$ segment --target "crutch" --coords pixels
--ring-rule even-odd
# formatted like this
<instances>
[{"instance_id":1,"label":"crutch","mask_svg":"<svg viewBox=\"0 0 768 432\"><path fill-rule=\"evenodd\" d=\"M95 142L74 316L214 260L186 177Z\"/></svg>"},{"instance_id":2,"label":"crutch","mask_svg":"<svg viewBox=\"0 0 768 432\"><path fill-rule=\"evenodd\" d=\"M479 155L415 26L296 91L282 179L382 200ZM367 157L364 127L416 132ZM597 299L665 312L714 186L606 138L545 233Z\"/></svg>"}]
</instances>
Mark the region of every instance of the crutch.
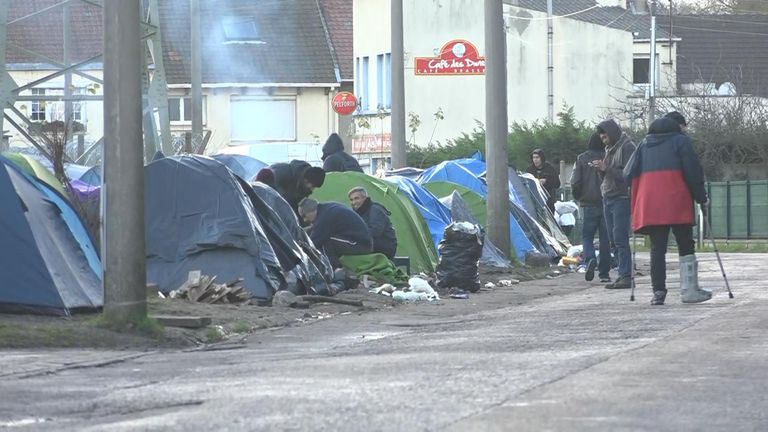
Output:
<instances>
[{"instance_id":1,"label":"crutch","mask_svg":"<svg viewBox=\"0 0 768 432\"><path fill-rule=\"evenodd\" d=\"M632 243L632 258L631 267L632 271L631 280L631 292L630 301L633 302L635 301L635 286L636 270L635 266L636 260L636 255L635 232L630 223L630 229L632 233L631 235Z\"/></svg>"},{"instance_id":2,"label":"crutch","mask_svg":"<svg viewBox=\"0 0 768 432\"><path fill-rule=\"evenodd\" d=\"M711 231L707 210L702 206L701 209L704 221L704 227L707 234L711 242L713 248L723 277L725 282L726 287L728 292L729 298L733 299L734 296L730 288L729 284L722 262L720 255L715 242L714 237Z\"/></svg>"}]
</instances>

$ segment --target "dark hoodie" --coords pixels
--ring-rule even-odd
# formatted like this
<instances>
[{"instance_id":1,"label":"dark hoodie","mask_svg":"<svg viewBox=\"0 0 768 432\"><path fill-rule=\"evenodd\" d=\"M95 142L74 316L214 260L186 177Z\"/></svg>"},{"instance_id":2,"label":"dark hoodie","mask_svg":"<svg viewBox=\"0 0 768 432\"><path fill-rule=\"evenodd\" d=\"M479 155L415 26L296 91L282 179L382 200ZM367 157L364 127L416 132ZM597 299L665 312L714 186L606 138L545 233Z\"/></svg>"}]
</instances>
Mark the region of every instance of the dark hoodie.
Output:
<instances>
[{"instance_id":1,"label":"dark hoodie","mask_svg":"<svg viewBox=\"0 0 768 432\"><path fill-rule=\"evenodd\" d=\"M555 167L546 161L545 155L542 149L535 149L531 155L531 160L534 155L538 155L542 162L540 167L536 167L533 163L527 168L526 172L533 175L536 179L547 179L543 187L549 195L547 202L549 208L554 212L554 204L557 200L557 191L561 184L560 183L559 175Z\"/></svg>"},{"instance_id":2,"label":"dark hoodie","mask_svg":"<svg viewBox=\"0 0 768 432\"><path fill-rule=\"evenodd\" d=\"M628 184L624 179L622 172L636 148L630 137L622 131L621 127L611 118L600 123L597 128L598 132L603 131L608 135L610 142L606 147L606 153L604 159L606 166L606 171L601 174L602 180L601 191L604 198L621 197L629 197L629 191Z\"/></svg>"},{"instance_id":3,"label":"dark hoodie","mask_svg":"<svg viewBox=\"0 0 768 432\"><path fill-rule=\"evenodd\" d=\"M323 153L322 158L324 162L323 169L327 172L339 172L352 171L363 172L357 160L353 157L344 151L343 142L338 134L332 133L328 138L322 149Z\"/></svg>"},{"instance_id":4,"label":"dark hoodie","mask_svg":"<svg viewBox=\"0 0 768 432\"><path fill-rule=\"evenodd\" d=\"M690 137L680 132L678 123L674 119L662 118L654 121L649 129L649 133L633 155L624 170L625 178L633 185L632 208L633 229L638 232L644 232L646 227L655 226L693 224L695 219L692 202L705 203L707 198L704 182L703 170L698 157L694 151Z\"/></svg>"},{"instance_id":5,"label":"dark hoodie","mask_svg":"<svg viewBox=\"0 0 768 432\"><path fill-rule=\"evenodd\" d=\"M604 145L600 139L599 134L595 132L591 136L588 142L588 150L578 155L570 181L573 198L578 201L582 207L602 207L601 179L596 168L590 165L594 161L603 159L605 155L605 149Z\"/></svg>"},{"instance_id":6,"label":"dark hoodie","mask_svg":"<svg viewBox=\"0 0 768 432\"><path fill-rule=\"evenodd\" d=\"M270 166L274 174L274 188L291 206L298 215L298 204L303 198L307 197L313 192L304 186L303 181L305 178L317 187L321 187L324 183L325 173L323 169L318 167L313 167L305 161L297 160L293 160L289 163L277 163Z\"/></svg>"},{"instance_id":7,"label":"dark hoodie","mask_svg":"<svg viewBox=\"0 0 768 432\"><path fill-rule=\"evenodd\" d=\"M373 202L369 196L359 208L354 211L366 222L373 240L373 253L381 253L388 257L390 260L394 258L397 248L397 237L390 218L391 214L383 205Z\"/></svg>"}]
</instances>

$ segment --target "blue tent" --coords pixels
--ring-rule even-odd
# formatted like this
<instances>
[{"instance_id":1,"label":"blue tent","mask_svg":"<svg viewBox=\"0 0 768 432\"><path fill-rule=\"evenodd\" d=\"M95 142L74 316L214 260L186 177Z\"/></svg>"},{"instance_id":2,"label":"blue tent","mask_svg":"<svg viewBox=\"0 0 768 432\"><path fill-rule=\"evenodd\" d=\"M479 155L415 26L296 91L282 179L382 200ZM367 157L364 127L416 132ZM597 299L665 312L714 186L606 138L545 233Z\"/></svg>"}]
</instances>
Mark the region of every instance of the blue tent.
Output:
<instances>
[{"instance_id":1,"label":"blue tent","mask_svg":"<svg viewBox=\"0 0 768 432\"><path fill-rule=\"evenodd\" d=\"M451 223L451 213L449 208L430 192L410 178L399 176L386 177L385 180L395 184L414 202L426 221L430 231L436 250L443 237L445 228Z\"/></svg>"},{"instance_id":2,"label":"blue tent","mask_svg":"<svg viewBox=\"0 0 768 432\"><path fill-rule=\"evenodd\" d=\"M526 255L531 252L543 253L555 257L560 254L562 248L558 247L557 242L537 220L537 213L531 214L525 208L532 200L525 200L518 196L520 192L510 188L510 221L511 239L520 260L524 260ZM482 176L485 172L485 163L476 156L475 157L457 160L445 161L425 171L418 181L422 184L440 181L455 183L465 187L477 193L484 198L487 198L487 186Z\"/></svg>"},{"instance_id":3,"label":"blue tent","mask_svg":"<svg viewBox=\"0 0 768 432\"><path fill-rule=\"evenodd\" d=\"M94 310L103 306L103 292L100 278L102 274L101 264L93 242L78 215L65 198L49 186L23 172L7 159L0 157L0 214L0 237L3 241L0 251L0 311L23 312L59 315L68 315L75 310Z\"/></svg>"},{"instance_id":4,"label":"blue tent","mask_svg":"<svg viewBox=\"0 0 768 432\"><path fill-rule=\"evenodd\" d=\"M259 171L268 166L266 163L262 162L257 159L250 156L235 154L218 154L212 156L212 158L227 166L235 175L250 183L254 181Z\"/></svg>"}]
</instances>

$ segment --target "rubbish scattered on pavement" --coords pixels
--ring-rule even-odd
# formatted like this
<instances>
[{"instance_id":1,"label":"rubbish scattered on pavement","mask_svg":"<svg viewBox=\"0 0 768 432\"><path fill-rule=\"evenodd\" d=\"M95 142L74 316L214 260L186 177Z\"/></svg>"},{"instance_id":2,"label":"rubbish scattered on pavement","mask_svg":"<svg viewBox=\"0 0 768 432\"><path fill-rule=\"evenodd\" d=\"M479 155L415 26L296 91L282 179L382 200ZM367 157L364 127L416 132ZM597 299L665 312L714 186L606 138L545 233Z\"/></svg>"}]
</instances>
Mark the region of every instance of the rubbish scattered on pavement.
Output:
<instances>
[{"instance_id":1,"label":"rubbish scattered on pavement","mask_svg":"<svg viewBox=\"0 0 768 432\"><path fill-rule=\"evenodd\" d=\"M412 277L409 281L409 287L402 289L397 289L390 284L386 284L379 287L370 289L369 292L390 296L397 301L406 302L429 301L440 300L438 293L432 287L427 280L420 277Z\"/></svg>"},{"instance_id":2,"label":"rubbish scattered on pavement","mask_svg":"<svg viewBox=\"0 0 768 432\"><path fill-rule=\"evenodd\" d=\"M520 283L520 281L516 279L506 279L504 280L499 280L497 284L497 286L502 287L508 287L514 285L516 285Z\"/></svg>"},{"instance_id":3,"label":"rubbish scattered on pavement","mask_svg":"<svg viewBox=\"0 0 768 432\"><path fill-rule=\"evenodd\" d=\"M168 297L175 299L183 299L194 302L213 304L243 304L248 303L250 299L250 295L244 286L242 278L223 284L215 284L216 276L201 275L201 271L190 271L188 275L188 279L176 290L170 292Z\"/></svg>"},{"instance_id":4,"label":"rubbish scattered on pavement","mask_svg":"<svg viewBox=\"0 0 768 432\"><path fill-rule=\"evenodd\" d=\"M492 282L487 282L484 286L484 288L491 289L495 288L496 286L497 285Z\"/></svg>"}]
</instances>

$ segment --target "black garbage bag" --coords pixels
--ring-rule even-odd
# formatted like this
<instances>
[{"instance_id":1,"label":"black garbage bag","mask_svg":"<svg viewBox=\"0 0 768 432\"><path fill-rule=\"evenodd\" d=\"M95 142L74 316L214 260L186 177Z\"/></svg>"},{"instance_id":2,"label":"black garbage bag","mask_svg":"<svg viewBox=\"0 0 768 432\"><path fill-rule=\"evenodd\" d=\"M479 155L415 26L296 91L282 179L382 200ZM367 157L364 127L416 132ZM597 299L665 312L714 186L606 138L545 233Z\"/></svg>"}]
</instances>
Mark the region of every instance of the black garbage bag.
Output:
<instances>
[{"instance_id":1,"label":"black garbage bag","mask_svg":"<svg viewBox=\"0 0 768 432\"><path fill-rule=\"evenodd\" d=\"M480 226L466 222L453 222L444 230L444 239L439 243L440 258L437 268L437 285L441 288L449 288L454 287L476 292L480 289L479 272L479 261L482 255L485 236L485 232Z\"/></svg>"}]
</instances>

